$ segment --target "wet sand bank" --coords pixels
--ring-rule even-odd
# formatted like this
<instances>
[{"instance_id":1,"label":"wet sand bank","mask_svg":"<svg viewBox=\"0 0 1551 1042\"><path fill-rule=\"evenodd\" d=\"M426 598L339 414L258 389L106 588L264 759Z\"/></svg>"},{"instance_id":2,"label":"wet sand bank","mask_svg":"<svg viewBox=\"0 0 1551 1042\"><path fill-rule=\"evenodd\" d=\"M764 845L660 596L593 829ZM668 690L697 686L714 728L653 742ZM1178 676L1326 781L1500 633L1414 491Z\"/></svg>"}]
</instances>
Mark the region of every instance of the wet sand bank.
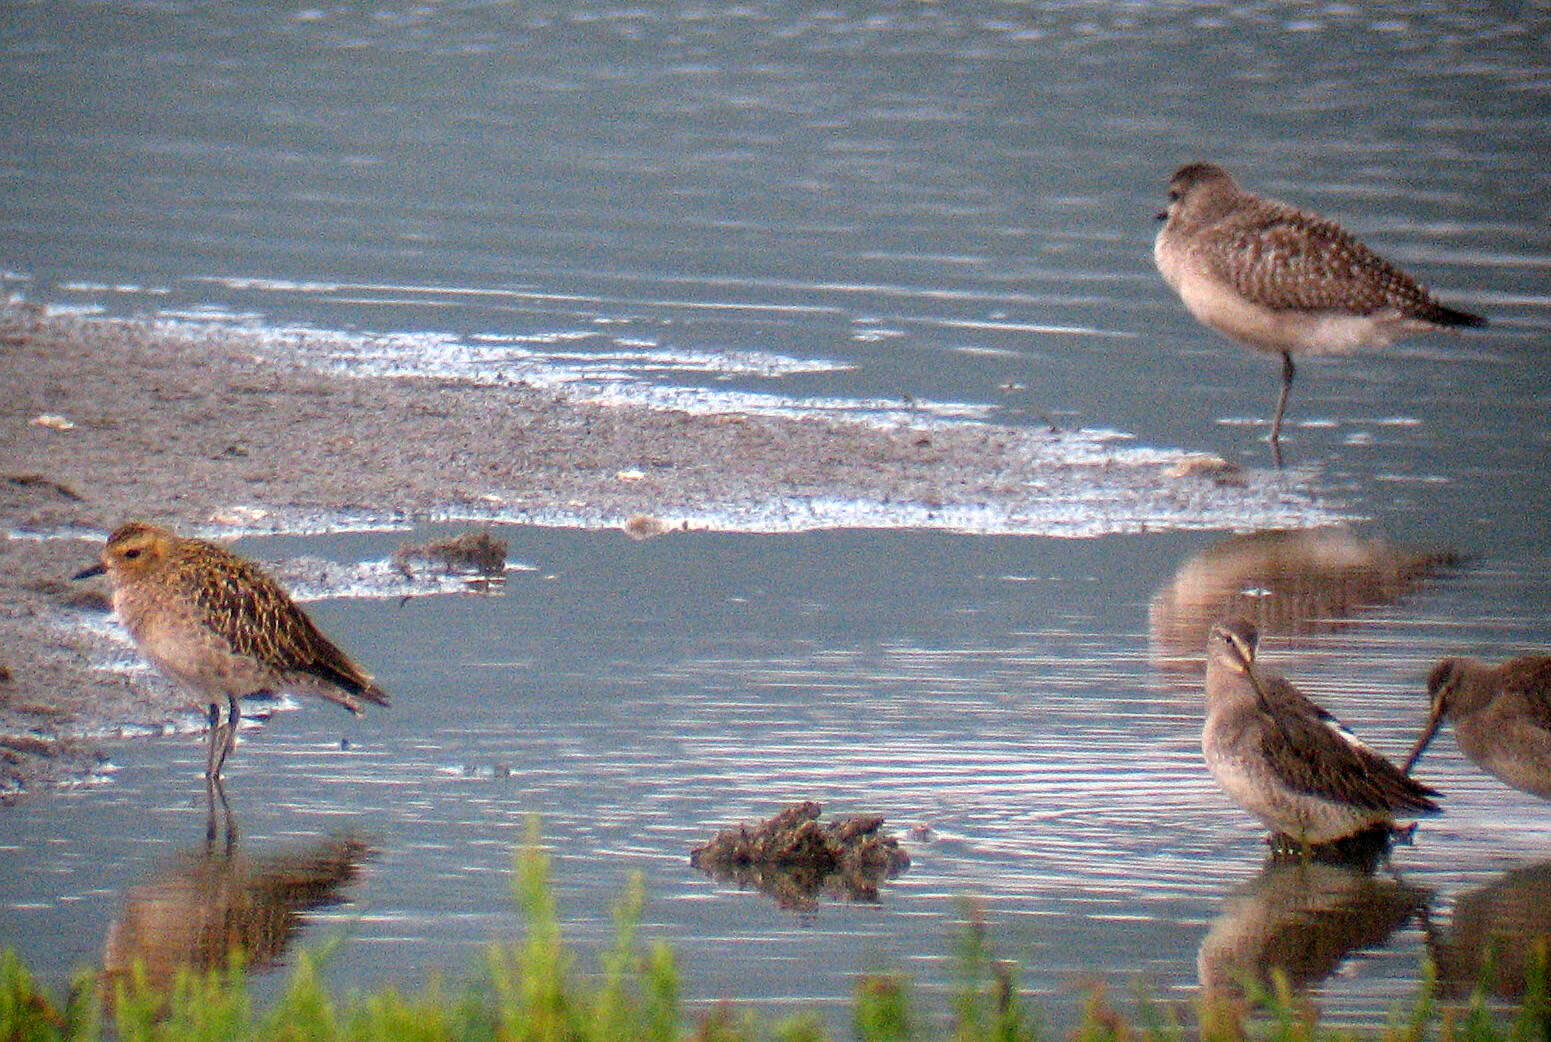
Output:
<instances>
[{"instance_id":1,"label":"wet sand bank","mask_svg":"<svg viewBox=\"0 0 1551 1042\"><path fill-rule=\"evenodd\" d=\"M632 526L643 532L705 523L707 515L768 516L812 502L911 504L919 518L992 507L1010 516L1062 510L1062 503L1113 501L1117 526L1146 527L1155 512L1207 527L1236 527L1265 516L1320 517L1317 504L1258 475L1229 477L1211 465L1194 474L1180 453L1142 453L1075 435L985 424L892 426L830 418L707 414L587 402L560 390L412 378L352 378L277 359L259 334L237 329L53 315L28 304L0 306L0 529L0 732L0 797L44 782L80 777L97 759L89 743L74 736L168 718L168 693L89 667L95 637L68 622L91 592L68 578L95 556L102 533L129 518L144 518L182 530L287 530L341 514L388 524L446 515Z\"/></svg>"}]
</instances>

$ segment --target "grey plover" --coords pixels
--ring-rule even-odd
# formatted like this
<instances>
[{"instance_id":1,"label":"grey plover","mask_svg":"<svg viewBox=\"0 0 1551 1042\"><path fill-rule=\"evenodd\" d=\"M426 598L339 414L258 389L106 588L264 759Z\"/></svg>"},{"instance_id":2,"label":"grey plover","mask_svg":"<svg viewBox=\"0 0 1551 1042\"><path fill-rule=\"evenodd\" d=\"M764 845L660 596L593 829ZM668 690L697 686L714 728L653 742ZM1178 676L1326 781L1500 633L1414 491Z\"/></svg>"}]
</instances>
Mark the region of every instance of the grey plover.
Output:
<instances>
[{"instance_id":1,"label":"grey plover","mask_svg":"<svg viewBox=\"0 0 1551 1042\"><path fill-rule=\"evenodd\" d=\"M1201 744L1208 768L1227 794L1276 833L1306 850L1380 827L1393 827L1395 816L1437 813L1433 790L1413 780L1362 743L1282 676L1256 665L1258 631L1248 620L1234 619L1213 625L1207 644L1206 715Z\"/></svg>"},{"instance_id":2,"label":"grey plover","mask_svg":"<svg viewBox=\"0 0 1551 1042\"><path fill-rule=\"evenodd\" d=\"M255 564L213 543L179 536L146 522L129 522L111 533L98 563L77 573L76 580L106 573L112 585L112 606L144 656L210 706L206 778L218 778L235 742L240 715L239 699L246 695L287 691L318 696L360 715L363 701L387 705L387 696L366 672L330 641L272 578ZM219 722L222 702L229 710L225 724Z\"/></svg>"},{"instance_id":3,"label":"grey plover","mask_svg":"<svg viewBox=\"0 0 1551 1042\"><path fill-rule=\"evenodd\" d=\"M1485 326L1483 317L1442 305L1416 280L1365 246L1332 220L1243 190L1221 166L1196 162L1178 169L1170 183L1168 208L1157 216L1165 222L1154 242L1154 258L1159 271L1197 321L1256 350L1282 355L1282 381L1269 441L1280 465L1279 435L1294 374L1293 354L1343 353L1366 347L1381 347L1409 334L1433 329Z\"/></svg>"},{"instance_id":4,"label":"grey plover","mask_svg":"<svg viewBox=\"0 0 1551 1042\"><path fill-rule=\"evenodd\" d=\"M1513 658L1495 667L1470 658L1446 658L1433 669L1428 680L1430 710L1424 731L1411 751L1404 768L1408 772L1420 758L1444 720L1451 721L1458 746L1471 761L1512 787L1551 801L1551 656L1530 655Z\"/></svg>"}]
</instances>

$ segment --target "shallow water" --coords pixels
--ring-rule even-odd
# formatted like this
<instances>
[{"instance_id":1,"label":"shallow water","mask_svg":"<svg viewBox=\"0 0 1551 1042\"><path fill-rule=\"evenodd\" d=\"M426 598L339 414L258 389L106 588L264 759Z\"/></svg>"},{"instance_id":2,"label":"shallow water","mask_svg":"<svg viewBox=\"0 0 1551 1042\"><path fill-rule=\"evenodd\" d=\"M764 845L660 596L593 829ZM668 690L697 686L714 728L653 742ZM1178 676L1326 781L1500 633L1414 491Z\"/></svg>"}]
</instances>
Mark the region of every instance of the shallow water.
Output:
<instances>
[{"instance_id":1,"label":"shallow water","mask_svg":"<svg viewBox=\"0 0 1551 1042\"><path fill-rule=\"evenodd\" d=\"M349 937L330 970L343 983L416 980L428 969L470 966L485 942L519 930L508 892L511 851L530 813L541 814L572 935L593 948L609 935L608 908L634 870L646 874L650 932L680 945L694 997L841 1006L857 971L904 968L931 994L952 979L942 961L965 895L982 901L1003 950L1026 965L1029 985L1059 1016L1070 1013L1069 984L1090 971L1186 994L1196 981L1196 951L1233 892L1257 877L1265 853L1259 829L1218 794L1199 761L1199 679L1160 664L1165 642L1148 638L1148 600L1170 583L1182 555L1222 539L1190 535L1067 541L922 533L682 534L642 543L612 532L512 529L515 554L538 570L513 574L504 595L317 603L321 622L376 667L396 702L358 722L311 703L245 735L227 777L242 851L255 859L340 835L360 838L376 851L346 894L353 903L313 913L302 937ZM176 854L201 848L205 818L197 737L112 742L112 783L36 799L7 811L0 907L5 935L50 973L98 960L109 931ZM1548 606L1545 588L1483 564L1444 571L1398 605L1352 611L1362 621L1294 639L1267 638L1265 659L1296 677L1380 749L1399 756L1422 720L1421 674L1443 650L1535 644ZM725 824L765 816L787 799L820 798L832 812L879 811L898 829L927 824L936 838L906 841L915 862L873 905L822 904L806 912L783 911L761 895L714 884L689 867L688 850ZM1448 791L1448 813L1395 853L1394 872L1424 892L1441 935L1459 896L1549 856L1551 827L1543 806L1467 769L1447 738L1428 754L1423 776ZM1425 939L1413 916L1321 985L1330 1009L1371 1017L1408 992ZM399 536L366 534L329 541L343 557L386 555ZM285 555L319 540L261 539L240 544L255 556ZM1364 885L1392 885L1386 869Z\"/></svg>"},{"instance_id":2,"label":"shallow water","mask_svg":"<svg viewBox=\"0 0 1551 1042\"><path fill-rule=\"evenodd\" d=\"M791 4L615 9L431 5L358 14L256 5L6 5L0 48L7 181L0 260L10 290L55 306L338 332L342 358L472 378L567 383L588 397L714 408L873 412L1125 431L1142 445L1202 448L1261 467L1276 366L1200 331L1150 269L1150 238L1166 175L1183 160L1212 157L1259 188L1336 215L1456 303L1492 317L1487 334L1418 340L1374 356L1301 364L1285 443L1297 477L1386 546L1458 550L1463 563L1365 585L1318 553L1277 549L1308 582L1292 593L1238 567L1229 529L1060 539L895 530L679 534L647 542L579 528L503 528L521 562L502 596L320 601L313 610L391 689L395 705L357 723L313 704L245 734L227 781L244 853L259 859L338 835L363 836L375 852L336 904L303 915L300 939L348 938L328 972L351 986L457 970L519 925L507 893L511 849L529 812L542 814L573 936L600 945L628 873L646 874L649 932L679 945L693 996L841 1009L860 969L900 968L937 993L961 895L983 900L997 939L1060 1018L1072 981L1090 971L1188 994L1203 941L1282 904L1255 826L1216 792L1198 757L1200 702L1188 637L1225 591L1277 623L1263 653L1380 749L1399 756L1422 721L1422 677L1442 653L1506 654L1551 645L1548 236L1551 77L1546 22L1485 5L969 5L888 7L864 17ZM111 922L205 836L196 738L114 742L111 783L37 798L0 814L0 935L51 976L100 960ZM801 914L706 880L688 866L689 846L798 797L935 831L876 906L828 903ZM1483 905L1470 894L1551 859L1551 810L1469 769L1445 734L1422 765L1449 808L1393 859L1405 886L1420 888L1443 950ZM1328 1009L1371 1022L1409 988L1427 933L1386 874L1317 881L1327 905L1375 910L1380 925L1318 988ZM404 532L245 540L253 556L385 560ZM1188 563L1211 548L1205 606Z\"/></svg>"}]
</instances>

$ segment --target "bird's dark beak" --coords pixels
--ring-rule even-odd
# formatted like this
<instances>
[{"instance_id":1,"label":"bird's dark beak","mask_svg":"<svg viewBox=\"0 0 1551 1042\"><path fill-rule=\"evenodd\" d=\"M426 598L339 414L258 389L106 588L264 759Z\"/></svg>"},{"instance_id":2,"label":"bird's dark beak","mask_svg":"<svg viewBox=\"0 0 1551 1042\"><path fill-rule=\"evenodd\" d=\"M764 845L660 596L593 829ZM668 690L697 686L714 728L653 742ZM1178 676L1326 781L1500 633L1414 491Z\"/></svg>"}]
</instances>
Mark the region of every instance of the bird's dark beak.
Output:
<instances>
[{"instance_id":1,"label":"bird's dark beak","mask_svg":"<svg viewBox=\"0 0 1551 1042\"><path fill-rule=\"evenodd\" d=\"M72 576L72 580L77 581L104 574L106 570L105 566L99 562L78 572Z\"/></svg>"},{"instance_id":2,"label":"bird's dark beak","mask_svg":"<svg viewBox=\"0 0 1551 1042\"><path fill-rule=\"evenodd\" d=\"M1439 728L1443 717L1440 706L1435 706L1430 713L1425 730L1411 750L1401 769L1403 773L1408 774L1421 756Z\"/></svg>"},{"instance_id":3,"label":"bird's dark beak","mask_svg":"<svg viewBox=\"0 0 1551 1042\"><path fill-rule=\"evenodd\" d=\"M1167 211L1161 211L1156 214L1156 219L1160 221L1166 221L1169 215Z\"/></svg>"},{"instance_id":4,"label":"bird's dark beak","mask_svg":"<svg viewBox=\"0 0 1551 1042\"><path fill-rule=\"evenodd\" d=\"M1228 648L1233 662L1240 666L1245 673L1251 673L1253 666L1252 660L1245 656L1236 643L1228 642Z\"/></svg>"},{"instance_id":5,"label":"bird's dark beak","mask_svg":"<svg viewBox=\"0 0 1551 1042\"><path fill-rule=\"evenodd\" d=\"M1269 713L1273 712L1265 690L1255 672L1253 660L1245 655L1237 645L1230 642L1229 647L1233 660L1239 664L1255 692L1257 703L1262 711Z\"/></svg>"}]
</instances>

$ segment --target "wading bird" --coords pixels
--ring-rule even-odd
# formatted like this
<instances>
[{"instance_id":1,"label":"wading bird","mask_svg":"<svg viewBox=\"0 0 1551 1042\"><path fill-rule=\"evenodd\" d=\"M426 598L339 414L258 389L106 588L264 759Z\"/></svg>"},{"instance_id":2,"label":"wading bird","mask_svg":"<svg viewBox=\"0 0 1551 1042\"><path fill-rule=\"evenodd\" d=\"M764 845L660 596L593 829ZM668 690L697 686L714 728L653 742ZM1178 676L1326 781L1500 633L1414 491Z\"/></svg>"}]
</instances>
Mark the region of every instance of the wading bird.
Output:
<instances>
[{"instance_id":1,"label":"wading bird","mask_svg":"<svg viewBox=\"0 0 1551 1042\"><path fill-rule=\"evenodd\" d=\"M1259 632L1248 620L1234 619L1213 626L1207 643L1206 716L1201 741L1206 764L1223 791L1267 826L1306 850L1380 827L1393 828L1395 816L1436 813L1435 791L1414 781L1366 746L1282 676L1255 663Z\"/></svg>"},{"instance_id":2,"label":"wading bird","mask_svg":"<svg viewBox=\"0 0 1551 1042\"><path fill-rule=\"evenodd\" d=\"M1157 216L1165 222L1154 242L1154 258L1159 271L1197 321L1253 349L1282 356L1282 383L1269 438L1278 467L1282 464L1279 435L1295 370L1293 354L1340 354L1366 347L1383 347L1407 335L1432 329L1485 326L1483 317L1442 305L1415 279L1364 245L1332 220L1243 190L1221 166L1194 162L1176 171L1169 185L1167 209Z\"/></svg>"},{"instance_id":3,"label":"wading bird","mask_svg":"<svg viewBox=\"0 0 1551 1042\"><path fill-rule=\"evenodd\" d=\"M145 657L208 704L210 726L205 777L218 778L234 745L240 716L239 699L247 695L286 691L317 696L361 715L363 701L387 706L389 698L367 673L326 637L283 589L257 565L208 541L186 538L145 522L129 522L111 533L98 563L74 575L75 580L106 573L112 585L112 607ZM219 722L222 702L230 708L225 724Z\"/></svg>"},{"instance_id":4,"label":"wading bird","mask_svg":"<svg viewBox=\"0 0 1551 1042\"><path fill-rule=\"evenodd\" d=\"M1457 744L1471 761L1512 787L1551 801L1551 656L1532 655L1513 658L1496 667L1468 658L1446 658L1433 669L1428 681L1430 711L1425 728L1404 765L1407 772L1418 761L1445 719L1452 723Z\"/></svg>"}]
</instances>

